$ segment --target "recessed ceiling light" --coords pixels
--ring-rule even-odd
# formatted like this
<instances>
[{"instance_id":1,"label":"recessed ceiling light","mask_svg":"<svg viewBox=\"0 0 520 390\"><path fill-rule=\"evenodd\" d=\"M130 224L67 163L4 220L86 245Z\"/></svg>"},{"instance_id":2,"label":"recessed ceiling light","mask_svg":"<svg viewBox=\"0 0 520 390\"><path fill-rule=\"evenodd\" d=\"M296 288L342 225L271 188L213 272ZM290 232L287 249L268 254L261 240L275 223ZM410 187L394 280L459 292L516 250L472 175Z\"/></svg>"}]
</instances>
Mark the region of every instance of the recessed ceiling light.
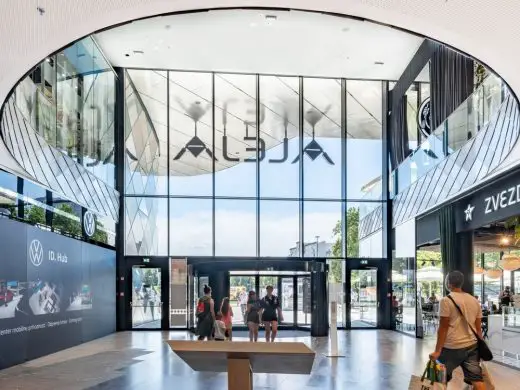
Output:
<instances>
[{"instance_id":1,"label":"recessed ceiling light","mask_svg":"<svg viewBox=\"0 0 520 390\"><path fill-rule=\"evenodd\" d=\"M374 64L377 65L384 65L384 62L380 61L375 61Z\"/></svg>"},{"instance_id":2,"label":"recessed ceiling light","mask_svg":"<svg viewBox=\"0 0 520 390\"><path fill-rule=\"evenodd\" d=\"M155 51L159 50L159 48L160 47L156 46L154 48Z\"/></svg>"},{"instance_id":3,"label":"recessed ceiling light","mask_svg":"<svg viewBox=\"0 0 520 390\"><path fill-rule=\"evenodd\" d=\"M265 15L265 19L269 21L273 21L277 20L277 16L275 15Z\"/></svg>"},{"instance_id":4,"label":"recessed ceiling light","mask_svg":"<svg viewBox=\"0 0 520 390\"><path fill-rule=\"evenodd\" d=\"M257 23L250 23L250 27L254 27L252 28L257 27Z\"/></svg>"}]
</instances>

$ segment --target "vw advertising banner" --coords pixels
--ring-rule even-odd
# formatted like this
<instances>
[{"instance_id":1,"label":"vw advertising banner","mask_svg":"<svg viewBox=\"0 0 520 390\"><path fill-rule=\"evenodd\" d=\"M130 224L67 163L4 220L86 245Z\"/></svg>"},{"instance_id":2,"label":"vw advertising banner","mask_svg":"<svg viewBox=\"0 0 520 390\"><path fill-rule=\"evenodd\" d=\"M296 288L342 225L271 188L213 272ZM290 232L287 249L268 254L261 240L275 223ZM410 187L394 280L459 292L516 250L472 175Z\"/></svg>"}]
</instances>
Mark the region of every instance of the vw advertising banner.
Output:
<instances>
[{"instance_id":1,"label":"vw advertising banner","mask_svg":"<svg viewBox=\"0 0 520 390\"><path fill-rule=\"evenodd\" d=\"M2 250L0 257L0 369L34 358L58 351L115 331L116 276L115 265L115 252L7 219L0 219L0 246Z\"/></svg>"}]
</instances>

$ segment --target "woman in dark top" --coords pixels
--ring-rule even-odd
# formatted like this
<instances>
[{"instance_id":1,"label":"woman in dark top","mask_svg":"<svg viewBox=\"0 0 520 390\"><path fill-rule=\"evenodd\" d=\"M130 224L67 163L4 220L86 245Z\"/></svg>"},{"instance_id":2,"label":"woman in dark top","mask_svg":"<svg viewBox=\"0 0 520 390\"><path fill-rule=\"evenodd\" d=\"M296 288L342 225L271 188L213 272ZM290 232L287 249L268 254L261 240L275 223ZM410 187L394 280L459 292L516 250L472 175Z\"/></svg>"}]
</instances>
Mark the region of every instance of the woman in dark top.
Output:
<instances>
[{"instance_id":1,"label":"woman in dark top","mask_svg":"<svg viewBox=\"0 0 520 390\"><path fill-rule=\"evenodd\" d=\"M205 284L204 289L204 296L199 299L197 307L197 321L198 319L197 328L198 340L204 340L206 337L208 341L212 339L213 329L215 318L214 305L214 301L211 297L211 288Z\"/></svg>"},{"instance_id":2,"label":"woman in dark top","mask_svg":"<svg viewBox=\"0 0 520 390\"><path fill-rule=\"evenodd\" d=\"M258 336L260 320L260 303L254 291L250 291L248 297L246 312L247 323L249 330L249 337L251 342L258 342Z\"/></svg>"}]
</instances>

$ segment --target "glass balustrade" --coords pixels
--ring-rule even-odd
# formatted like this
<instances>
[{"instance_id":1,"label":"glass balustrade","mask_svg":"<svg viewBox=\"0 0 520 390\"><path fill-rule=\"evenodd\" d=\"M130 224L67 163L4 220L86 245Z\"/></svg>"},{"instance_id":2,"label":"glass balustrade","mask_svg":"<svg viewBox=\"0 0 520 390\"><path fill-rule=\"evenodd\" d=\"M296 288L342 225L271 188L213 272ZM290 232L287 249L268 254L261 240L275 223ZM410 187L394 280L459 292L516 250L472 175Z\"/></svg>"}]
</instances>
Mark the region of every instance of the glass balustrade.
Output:
<instances>
[{"instance_id":1,"label":"glass balustrade","mask_svg":"<svg viewBox=\"0 0 520 390\"><path fill-rule=\"evenodd\" d=\"M390 192L391 197L402 191L412 184L445 158L459 149L470 139L483 129L498 111L508 91L503 91L503 85L500 79L493 75L489 75L477 89L410 155L391 173Z\"/></svg>"}]
</instances>

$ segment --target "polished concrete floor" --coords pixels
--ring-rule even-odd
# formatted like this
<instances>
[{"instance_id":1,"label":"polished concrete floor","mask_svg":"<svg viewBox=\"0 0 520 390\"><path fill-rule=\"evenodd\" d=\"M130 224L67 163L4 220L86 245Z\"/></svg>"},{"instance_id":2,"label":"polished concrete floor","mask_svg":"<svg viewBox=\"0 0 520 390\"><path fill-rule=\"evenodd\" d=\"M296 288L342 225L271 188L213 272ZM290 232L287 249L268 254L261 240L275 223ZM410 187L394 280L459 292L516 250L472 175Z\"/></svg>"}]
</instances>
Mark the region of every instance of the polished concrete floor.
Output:
<instances>
[{"instance_id":1,"label":"polished concrete floor","mask_svg":"<svg viewBox=\"0 0 520 390\"><path fill-rule=\"evenodd\" d=\"M136 331L119 333L14 367L0 371L0 390L158 390L165 389L222 390L227 388L227 376L222 373L195 373L163 343L167 339L188 339L193 336L185 332ZM432 347L432 341L425 342L396 332L369 330L341 331L339 337L340 353L345 354L344 358L331 359L324 356L329 347L327 339L312 339L307 333L290 331L284 332L278 342L303 341L317 352L312 374L308 376L254 374L254 390L321 390L357 389L362 390L407 390L411 374L421 373L428 353ZM492 363L487 364L499 390L520 390L520 372ZM463 389L462 383L451 383L449 389ZM241 341L246 334L238 331L236 335Z\"/></svg>"}]
</instances>

